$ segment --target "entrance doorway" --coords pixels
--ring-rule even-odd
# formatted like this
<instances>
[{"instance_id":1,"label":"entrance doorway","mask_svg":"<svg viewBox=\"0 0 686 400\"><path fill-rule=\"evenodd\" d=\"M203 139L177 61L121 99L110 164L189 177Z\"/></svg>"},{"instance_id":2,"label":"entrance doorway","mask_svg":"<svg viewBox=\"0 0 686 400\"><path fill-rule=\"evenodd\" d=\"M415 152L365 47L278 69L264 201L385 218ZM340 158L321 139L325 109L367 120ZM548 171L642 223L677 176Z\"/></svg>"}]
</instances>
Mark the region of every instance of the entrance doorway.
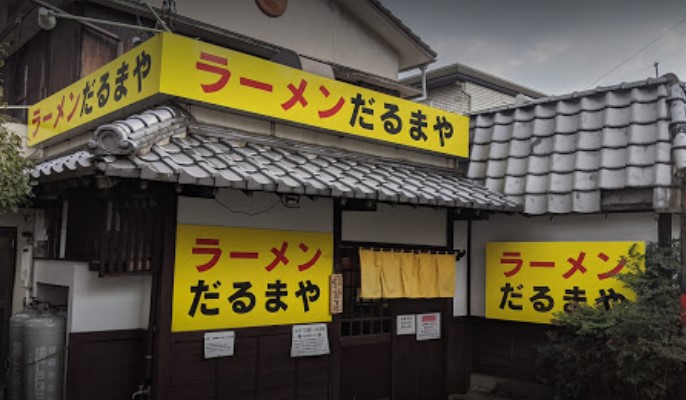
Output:
<instances>
[{"instance_id":1,"label":"entrance doorway","mask_svg":"<svg viewBox=\"0 0 686 400\"><path fill-rule=\"evenodd\" d=\"M0 360L7 360L9 348L8 346L9 320L12 310L12 302L14 279L16 260L16 229L0 227ZM7 374L6 367L6 362L1 362L0 367L0 388L4 387Z\"/></svg>"},{"instance_id":2,"label":"entrance doorway","mask_svg":"<svg viewBox=\"0 0 686 400\"><path fill-rule=\"evenodd\" d=\"M360 289L360 275L358 246L340 246L341 269L344 279L344 305L341 320L341 331L340 400L436 400L445 398L446 347L445 328L451 314L448 305L452 302L446 299L393 299L363 300L359 297ZM441 323L441 338L418 341L416 335L397 335L397 316L402 315L413 315L439 312Z\"/></svg>"},{"instance_id":3,"label":"entrance doorway","mask_svg":"<svg viewBox=\"0 0 686 400\"><path fill-rule=\"evenodd\" d=\"M446 329L442 327L440 339L418 341L416 335L397 335L394 327L391 343L392 347L392 369L393 383L392 400L437 400L446 398L445 391L446 343L445 333ZM398 299L391 301L391 314L393 322L397 327L398 315L415 315L431 313L439 313L442 326L447 323L446 299Z\"/></svg>"}]
</instances>

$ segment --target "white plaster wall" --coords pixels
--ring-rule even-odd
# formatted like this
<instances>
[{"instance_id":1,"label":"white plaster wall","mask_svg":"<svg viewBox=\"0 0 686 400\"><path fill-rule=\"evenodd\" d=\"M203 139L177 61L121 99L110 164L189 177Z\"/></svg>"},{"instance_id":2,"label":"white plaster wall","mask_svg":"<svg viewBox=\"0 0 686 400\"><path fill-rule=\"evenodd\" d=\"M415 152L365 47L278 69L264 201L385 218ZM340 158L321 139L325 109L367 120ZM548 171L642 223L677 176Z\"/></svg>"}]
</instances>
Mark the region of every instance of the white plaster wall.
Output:
<instances>
[{"instance_id":1,"label":"white plaster wall","mask_svg":"<svg viewBox=\"0 0 686 400\"><path fill-rule=\"evenodd\" d=\"M180 197L178 207L178 224L189 224L240 227L245 227L263 229L294 230L314 232L333 232L333 204L330 198L319 198L315 201L303 196L300 200L299 208L287 208L282 205L279 196L272 193L260 192L254 192L249 196L238 190L222 189L217 192L216 199L209 199L185 197Z\"/></svg>"},{"instance_id":2,"label":"white plaster wall","mask_svg":"<svg viewBox=\"0 0 686 400\"><path fill-rule=\"evenodd\" d=\"M288 7L284 15L278 18L270 18L261 13L254 1L180 0L176 0L178 14L249 36L290 49L298 53L347 66L396 80L398 71L398 55L389 45L341 8L334 0L300 0L288 2ZM159 7L163 0L152 0L151 4Z\"/></svg>"},{"instance_id":3,"label":"white plaster wall","mask_svg":"<svg viewBox=\"0 0 686 400\"><path fill-rule=\"evenodd\" d=\"M356 139L353 135L344 134L313 129L281 123L271 122L266 119L237 114L228 111L190 105L189 109L198 122L206 124L222 126L242 132L254 133L288 140L301 142L353 152L361 153L377 157L417 163L451 169L455 167L455 159L436 154L418 151L402 146L396 146L378 141Z\"/></svg>"},{"instance_id":4,"label":"white plaster wall","mask_svg":"<svg viewBox=\"0 0 686 400\"><path fill-rule=\"evenodd\" d=\"M344 211L342 215L342 240L372 242L423 245L446 246L446 210L423 207L415 207L400 205L394 206L379 204L376 212L360 212Z\"/></svg>"},{"instance_id":5,"label":"white plaster wall","mask_svg":"<svg viewBox=\"0 0 686 400\"><path fill-rule=\"evenodd\" d=\"M430 90L428 94L428 99L424 103L430 106L452 112L463 114L471 112L477 112L485 109L512 104L514 103L516 97L470 82L457 82L454 84L445 86Z\"/></svg>"},{"instance_id":6,"label":"white plaster wall","mask_svg":"<svg viewBox=\"0 0 686 400\"><path fill-rule=\"evenodd\" d=\"M97 272L89 271L87 263L66 261L46 260L35 260L34 267L34 293L40 295L38 288L38 283L61 286L69 288L68 319L68 329L70 333L83 332L93 332L114 330L147 329L149 320L151 287L152 280L151 276L98 277Z\"/></svg>"},{"instance_id":7,"label":"white plaster wall","mask_svg":"<svg viewBox=\"0 0 686 400\"><path fill-rule=\"evenodd\" d=\"M474 83L468 82L464 83L465 90L471 97L471 112L475 112L486 109L510 104L514 103L515 99L514 97Z\"/></svg>"},{"instance_id":8,"label":"white plaster wall","mask_svg":"<svg viewBox=\"0 0 686 400\"><path fill-rule=\"evenodd\" d=\"M622 214L607 214L579 215L527 217L520 216L492 215L488 221L473 221L471 259L471 315L480 316L485 316L485 246L487 242L506 241L641 241L653 242L657 241L657 214L651 213L626 213Z\"/></svg>"}]
</instances>

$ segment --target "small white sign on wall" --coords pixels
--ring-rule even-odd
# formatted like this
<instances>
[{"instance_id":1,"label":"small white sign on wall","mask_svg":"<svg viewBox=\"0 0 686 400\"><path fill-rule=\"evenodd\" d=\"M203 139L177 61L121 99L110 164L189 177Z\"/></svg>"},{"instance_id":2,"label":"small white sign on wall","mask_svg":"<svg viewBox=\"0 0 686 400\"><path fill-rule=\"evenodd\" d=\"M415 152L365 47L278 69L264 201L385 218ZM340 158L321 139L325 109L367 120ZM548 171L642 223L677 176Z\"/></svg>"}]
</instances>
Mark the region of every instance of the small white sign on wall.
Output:
<instances>
[{"instance_id":1,"label":"small white sign on wall","mask_svg":"<svg viewBox=\"0 0 686 400\"><path fill-rule=\"evenodd\" d=\"M291 357L300 357L326 355L330 353L328 338L327 328L326 324L319 324L294 325L292 332Z\"/></svg>"},{"instance_id":2,"label":"small white sign on wall","mask_svg":"<svg viewBox=\"0 0 686 400\"><path fill-rule=\"evenodd\" d=\"M204 357L205 359L234 356L235 332L233 331L224 331L222 332L209 332L204 334Z\"/></svg>"},{"instance_id":3,"label":"small white sign on wall","mask_svg":"<svg viewBox=\"0 0 686 400\"><path fill-rule=\"evenodd\" d=\"M397 315L396 335L412 335L416 333L416 323L415 325L416 317L414 314L410 314L406 315Z\"/></svg>"},{"instance_id":4,"label":"small white sign on wall","mask_svg":"<svg viewBox=\"0 0 686 400\"><path fill-rule=\"evenodd\" d=\"M441 330L440 313L427 313L425 314L418 314L416 317L416 340L420 341L427 340L441 339Z\"/></svg>"}]
</instances>

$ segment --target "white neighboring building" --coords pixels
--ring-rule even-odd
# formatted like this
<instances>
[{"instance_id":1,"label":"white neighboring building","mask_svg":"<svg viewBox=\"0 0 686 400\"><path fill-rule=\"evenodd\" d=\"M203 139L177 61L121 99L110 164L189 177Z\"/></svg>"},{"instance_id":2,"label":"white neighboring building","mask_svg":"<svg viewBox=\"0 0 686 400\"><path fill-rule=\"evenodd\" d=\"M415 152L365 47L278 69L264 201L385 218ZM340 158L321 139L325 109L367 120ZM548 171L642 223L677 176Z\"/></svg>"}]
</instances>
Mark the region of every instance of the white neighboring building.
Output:
<instances>
[{"instance_id":1,"label":"white neighboring building","mask_svg":"<svg viewBox=\"0 0 686 400\"><path fill-rule=\"evenodd\" d=\"M486 109L513 104L519 95L534 99L545 97L545 94L465 65L457 63L428 71L426 76L428 97L424 103L430 106L453 112L463 114L481 111ZM403 83L417 87L421 89L422 83L422 75L414 75L402 80Z\"/></svg>"}]
</instances>

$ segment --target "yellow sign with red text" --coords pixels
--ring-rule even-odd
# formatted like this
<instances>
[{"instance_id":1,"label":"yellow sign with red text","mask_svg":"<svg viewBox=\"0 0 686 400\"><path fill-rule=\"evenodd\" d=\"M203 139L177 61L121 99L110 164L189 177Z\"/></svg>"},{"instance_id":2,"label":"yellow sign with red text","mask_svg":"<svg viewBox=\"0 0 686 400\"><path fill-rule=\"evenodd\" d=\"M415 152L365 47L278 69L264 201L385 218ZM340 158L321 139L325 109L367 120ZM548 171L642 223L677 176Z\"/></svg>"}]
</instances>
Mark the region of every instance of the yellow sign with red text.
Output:
<instances>
[{"instance_id":1,"label":"yellow sign with red text","mask_svg":"<svg viewBox=\"0 0 686 400\"><path fill-rule=\"evenodd\" d=\"M137 111L136 104L159 93L163 37L158 35L145 42L87 76L30 107L28 113L28 145L33 146L64 133L80 128L86 131L101 122L106 116L110 121L119 118L124 118Z\"/></svg>"},{"instance_id":2,"label":"yellow sign with red text","mask_svg":"<svg viewBox=\"0 0 686 400\"><path fill-rule=\"evenodd\" d=\"M579 303L584 303L609 308L618 302L635 299L635 294L624 286L617 276L627 271L626 265L629 252L633 245L638 253L643 254L645 250L645 242L493 242L486 245L486 318L539 323L550 323L554 313L567 310Z\"/></svg>"},{"instance_id":3,"label":"yellow sign with red text","mask_svg":"<svg viewBox=\"0 0 686 400\"><path fill-rule=\"evenodd\" d=\"M193 225L178 225L173 289L172 331L175 332L320 322L331 321L329 309L329 278L333 271L333 239L330 233L320 233Z\"/></svg>"},{"instance_id":4,"label":"yellow sign with red text","mask_svg":"<svg viewBox=\"0 0 686 400\"><path fill-rule=\"evenodd\" d=\"M156 94L161 98L178 97L198 102L335 132L353 135L363 138L455 156L468 157L469 118L463 116L313 74L238 52L170 33L162 33L78 82L33 106L29 112L29 144L34 145ZM57 109L66 98L68 103L59 109L64 110L75 108L75 114L57 121L57 114L65 114Z\"/></svg>"}]
</instances>

